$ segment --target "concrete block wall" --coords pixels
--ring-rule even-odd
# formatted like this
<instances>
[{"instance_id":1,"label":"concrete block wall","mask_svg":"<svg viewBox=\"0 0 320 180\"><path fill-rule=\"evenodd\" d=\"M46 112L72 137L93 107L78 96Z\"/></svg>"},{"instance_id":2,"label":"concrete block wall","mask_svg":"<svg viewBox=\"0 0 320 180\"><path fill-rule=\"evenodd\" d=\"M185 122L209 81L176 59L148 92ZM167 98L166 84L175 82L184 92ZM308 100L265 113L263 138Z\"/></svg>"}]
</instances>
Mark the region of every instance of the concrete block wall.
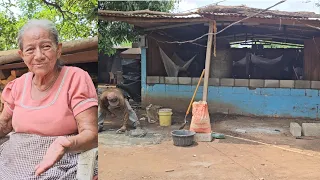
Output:
<instances>
[{"instance_id":1,"label":"concrete block wall","mask_svg":"<svg viewBox=\"0 0 320 180\"><path fill-rule=\"evenodd\" d=\"M209 112L214 113L249 115L279 117L291 117L318 118L320 115L320 83L313 81L275 80L260 80L256 79L252 80L232 79L224 78L220 79L216 78L209 78L209 85L208 94ZM144 97L144 104L157 104L168 107L181 112L185 111L196 87L199 78L181 78L147 77L147 85L143 87ZM196 101L201 100L203 88L202 83L197 92Z\"/></svg>"},{"instance_id":2,"label":"concrete block wall","mask_svg":"<svg viewBox=\"0 0 320 180\"><path fill-rule=\"evenodd\" d=\"M261 88L278 88L301 89L316 89L320 90L320 81L295 80L274 80L252 79L243 79L221 78L209 78L209 85L212 86L236 87L240 87ZM193 85L197 85L199 78L183 77L170 77L152 76L148 76L147 79L147 84L162 84ZM203 80L202 78L201 85L203 85Z\"/></svg>"}]
</instances>

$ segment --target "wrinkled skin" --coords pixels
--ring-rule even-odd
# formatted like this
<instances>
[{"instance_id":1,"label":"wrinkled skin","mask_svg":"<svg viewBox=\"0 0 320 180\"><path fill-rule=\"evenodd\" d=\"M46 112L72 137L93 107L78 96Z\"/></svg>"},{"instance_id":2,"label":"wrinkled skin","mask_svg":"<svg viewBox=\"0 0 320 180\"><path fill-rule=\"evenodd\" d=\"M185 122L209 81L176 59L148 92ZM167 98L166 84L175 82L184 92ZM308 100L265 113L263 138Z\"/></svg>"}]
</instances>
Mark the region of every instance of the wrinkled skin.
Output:
<instances>
[{"instance_id":1,"label":"wrinkled skin","mask_svg":"<svg viewBox=\"0 0 320 180\"><path fill-rule=\"evenodd\" d=\"M54 42L48 31L39 27L33 27L26 30L22 38L22 47L18 52L20 56L29 69L34 75L32 82L31 95L32 99L40 99L47 95L48 92L58 76L61 70L56 66L58 57L60 58L62 51L62 44ZM78 128L78 135L69 138L63 137L59 137L51 144L42 160L35 168L36 175L40 175L50 168L63 157L66 152L82 152L97 147L98 136L97 138L98 130L97 125L97 107L93 107L82 112L75 117Z\"/></svg>"}]
</instances>

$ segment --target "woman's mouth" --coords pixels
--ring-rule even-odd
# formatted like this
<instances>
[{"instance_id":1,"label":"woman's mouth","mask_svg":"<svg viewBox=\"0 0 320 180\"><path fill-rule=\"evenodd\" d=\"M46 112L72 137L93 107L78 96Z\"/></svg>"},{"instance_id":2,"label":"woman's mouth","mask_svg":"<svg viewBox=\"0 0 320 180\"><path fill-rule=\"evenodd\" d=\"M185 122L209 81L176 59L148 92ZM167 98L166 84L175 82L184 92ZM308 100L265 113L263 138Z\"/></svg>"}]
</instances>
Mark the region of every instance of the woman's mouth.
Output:
<instances>
[{"instance_id":1,"label":"woman's mouth","mask_svg":"<svg viewBox=\"0 0 320 180\"><path fill-rule=\"evenodd\" d=\"M37 67L44 67L46 65L44 64L35 64L32 66Z\"/></svg>"}]
</instances>

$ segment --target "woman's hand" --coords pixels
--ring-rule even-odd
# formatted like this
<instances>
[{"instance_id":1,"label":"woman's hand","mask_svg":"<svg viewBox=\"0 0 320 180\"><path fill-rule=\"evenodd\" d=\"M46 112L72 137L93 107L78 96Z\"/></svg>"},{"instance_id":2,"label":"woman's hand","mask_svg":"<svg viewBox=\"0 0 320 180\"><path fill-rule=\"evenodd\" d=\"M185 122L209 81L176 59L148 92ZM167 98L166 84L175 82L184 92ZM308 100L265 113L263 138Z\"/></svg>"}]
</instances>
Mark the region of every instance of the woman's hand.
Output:
<instances>
[{"instance_id":1,"label":"woman's hand","mask_svg":"<svg viewBox=\"0 0 320 180\"><path fill-rule=\"evenodd\" d=\"M63 157L67 150L72 144L66 137L60 136L50 145L42 161L35 167L36 175L37 176L38 176L46 171L50 168Z\"/></svg>"}]
</instances>

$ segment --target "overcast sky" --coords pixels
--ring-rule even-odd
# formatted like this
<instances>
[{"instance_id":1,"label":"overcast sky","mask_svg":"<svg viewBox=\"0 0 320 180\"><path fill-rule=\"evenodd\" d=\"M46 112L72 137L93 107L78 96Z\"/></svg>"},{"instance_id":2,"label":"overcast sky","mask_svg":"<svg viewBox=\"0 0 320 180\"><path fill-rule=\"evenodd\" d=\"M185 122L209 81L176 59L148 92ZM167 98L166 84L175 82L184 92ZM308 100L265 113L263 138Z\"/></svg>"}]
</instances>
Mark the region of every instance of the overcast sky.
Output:
<instances>
[{"instance_id":1,"label":"overcast sky","mask_svg":"<svg viewBox=\"0 0 320 180\"><path fill-rule=\"evenodd\" d=\"M315 3L319 1L317 0L287 0L287 1L273 8L272 9L272 10L293 11L307 11L316 12L314 13L320 14L320 8L315 6ZM275 4L281 0L227 0L218 4L220 5L246 5L250 7L258 8L262 8L263 9L271 6ZM192 9L204 6L212 3L222 1L220 0L182 0L176 8L175 12L183 12Z\"/></svg>"}]
</instances>

